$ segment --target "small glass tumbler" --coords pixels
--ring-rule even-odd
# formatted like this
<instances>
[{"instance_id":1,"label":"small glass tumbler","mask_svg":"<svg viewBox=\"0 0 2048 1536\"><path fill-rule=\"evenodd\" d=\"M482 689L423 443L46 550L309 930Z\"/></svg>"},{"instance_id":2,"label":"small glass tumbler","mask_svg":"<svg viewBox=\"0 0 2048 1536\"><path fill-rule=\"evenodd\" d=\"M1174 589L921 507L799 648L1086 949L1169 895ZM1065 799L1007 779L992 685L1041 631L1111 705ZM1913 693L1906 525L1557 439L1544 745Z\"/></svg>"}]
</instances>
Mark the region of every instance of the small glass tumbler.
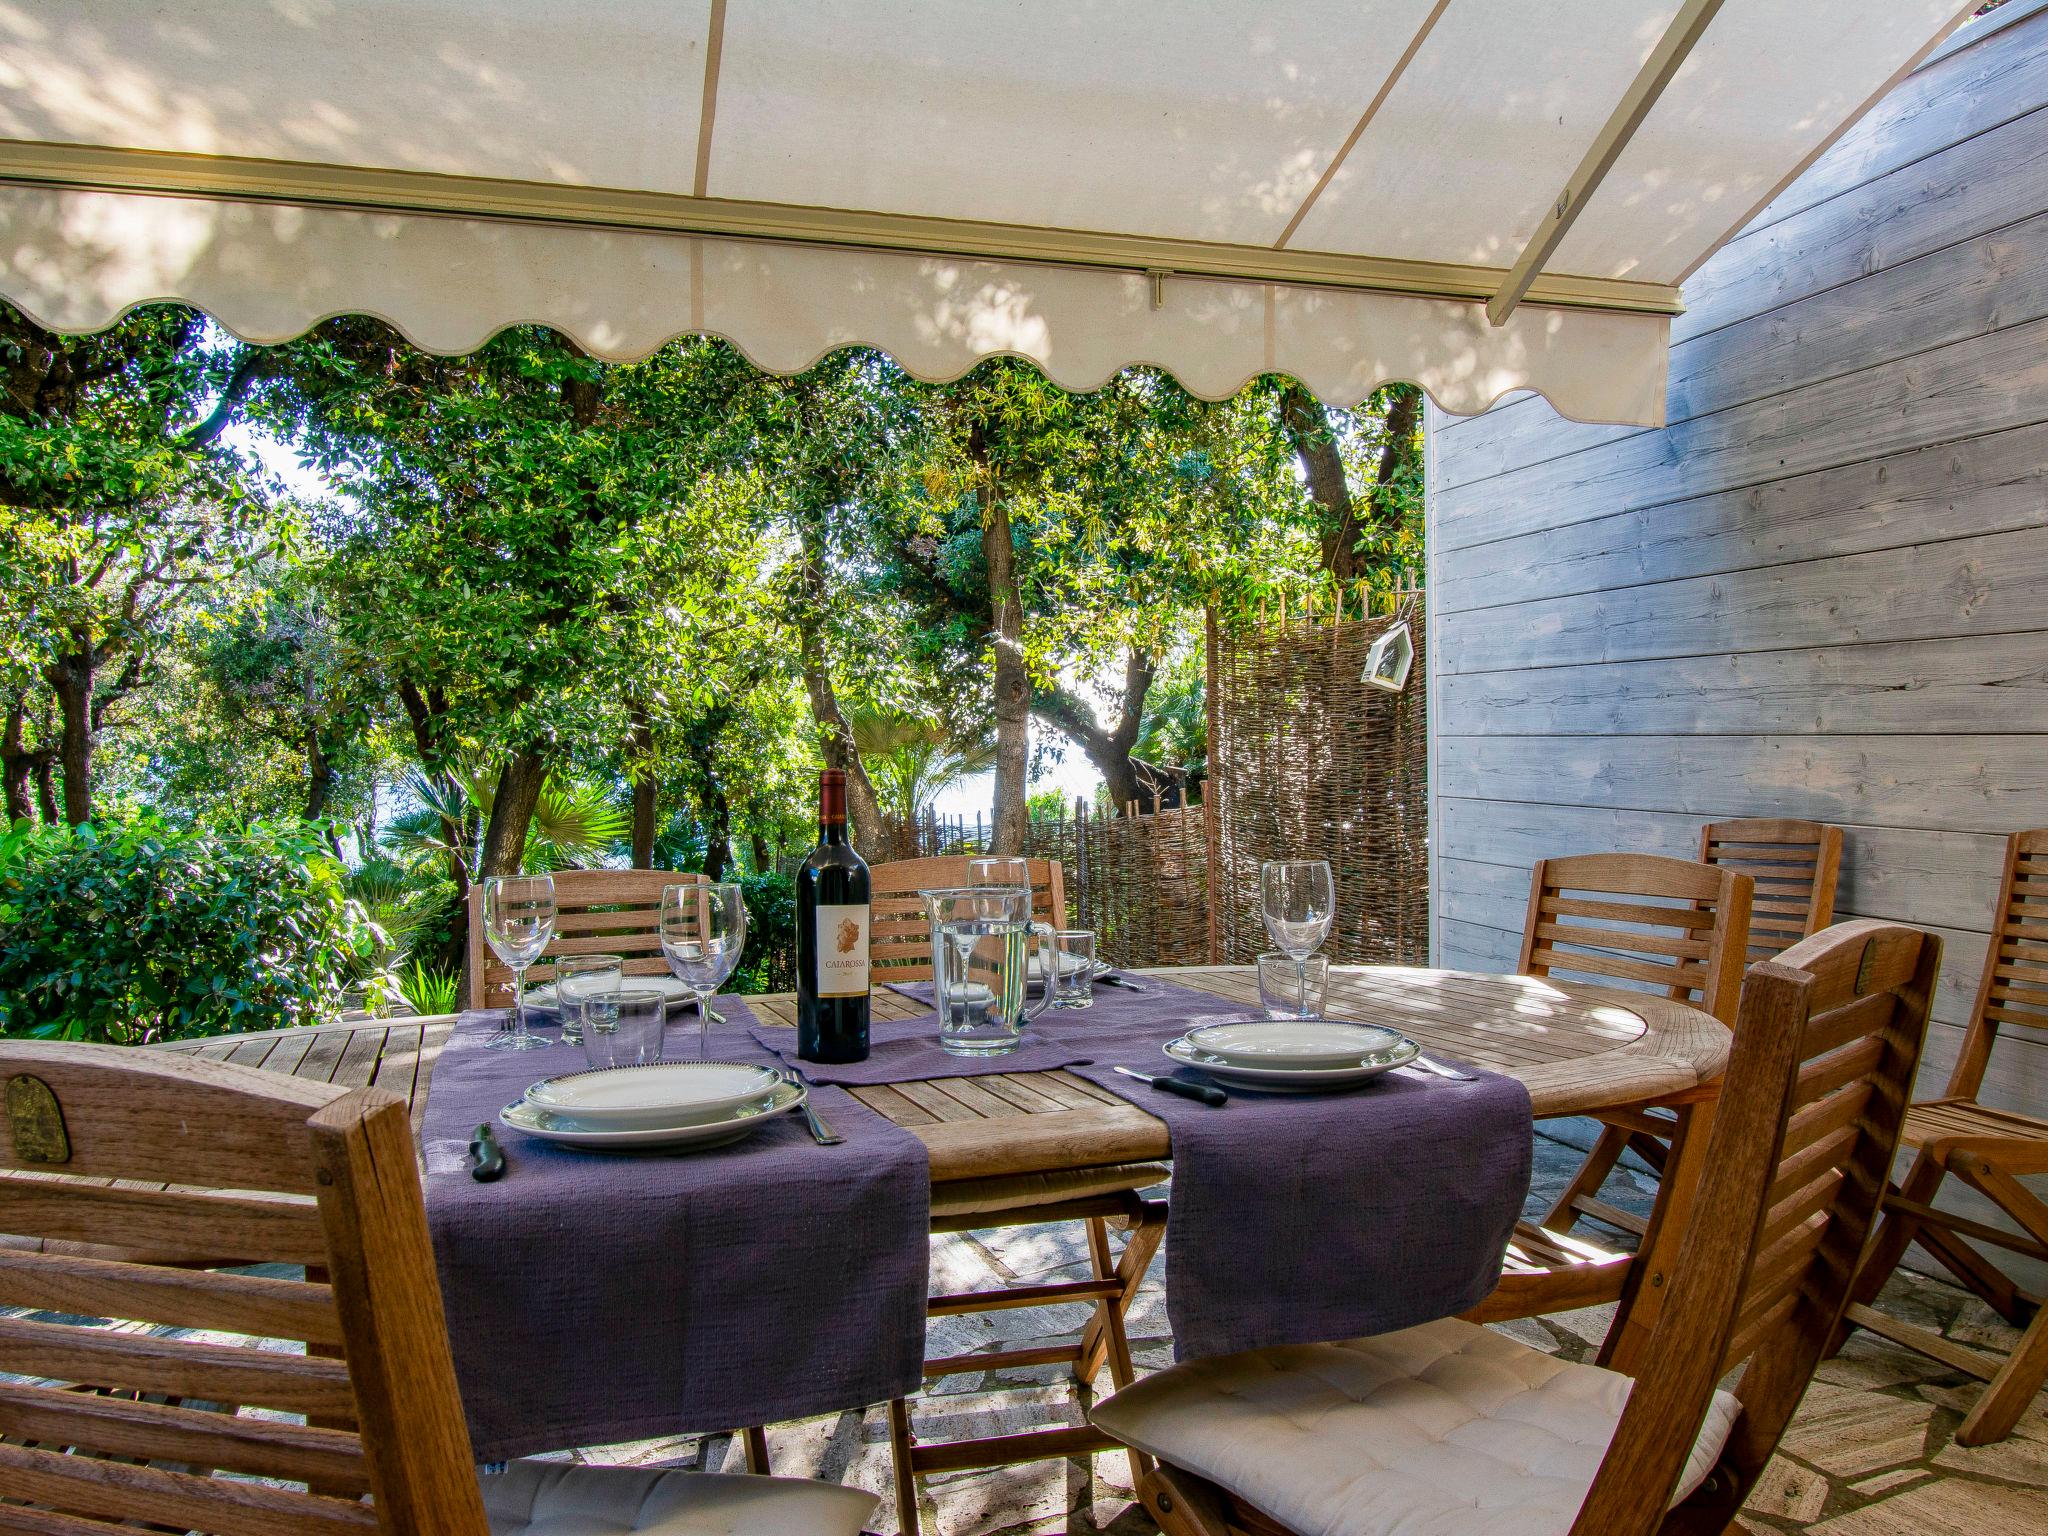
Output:
<instances>
[{"instance_id":1,"label":"small glass tumbler","mask_svg":"<svg viewBox=\"0 0 2048 1536\"><path fill-rule=\"evenodd\" d=\"M561 1018L561 1038L564 1044L579 1045L583 1037L584 1006L589 998L615 992L623 985L623 958L619 955L593 954L563 957L557 962L553 987L555 1003Z\"/></svg>"},{"instance_id":2,"label":"small glass tumbler","mask_svg":"<svg viewBox=\"0 0 2048 1536\"><path fill-rule=\"evenodd\" d=\"M593 994L584 1003L583 1049L593 1070L644 1065L662 1061L666 997L659 991L643 988L623 988L613 992Z\"/></svg>"},{"instance_id":3,"label":"small glass tumbler","mask_svg":"<svg viewBox=\"0 0 2048 1536\"><path fill-rule=\"evenodd\" d=\"M1092 1006L1096 934L1089 930L1055 931L1053 946L1053 971L1049 983L1052 1007L1062 1009L1084 1009Z\"/></svg>"},{"instance_id":4,"label":"small glass tumbler","mask_svg":"<svg viewBox=\"0 0 2048 1536\"><path fill-rule=\"evenodd\" d=\"M1323 1017L1326 998L1330 963L1327 954L1312 954L1301 961L1283 952L1273 951L1259 954L1256 961L1261 1004L1266 1017L1277 1019L1313 1019Z\"/></svg>"}]
</instances>

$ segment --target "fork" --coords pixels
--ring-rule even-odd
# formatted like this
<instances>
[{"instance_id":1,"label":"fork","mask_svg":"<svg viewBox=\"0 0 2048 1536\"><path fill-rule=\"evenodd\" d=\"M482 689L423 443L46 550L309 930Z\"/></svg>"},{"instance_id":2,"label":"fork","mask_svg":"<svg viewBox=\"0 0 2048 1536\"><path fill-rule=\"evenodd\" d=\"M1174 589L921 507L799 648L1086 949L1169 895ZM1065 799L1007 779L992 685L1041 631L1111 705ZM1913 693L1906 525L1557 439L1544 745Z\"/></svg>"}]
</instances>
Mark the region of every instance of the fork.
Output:
<instances>
[{"instance_id":1,"label":"fork","mask_svg":"<svg viewBox=\"0 0 2048 1536\"><path fill-rule=\"evenodd\" d=\"M834 1132L812 1107L807 1094L799 1105L815 1143L820 1146L829 1146L843 1143L846 1138ZM780 1069L784 1080L808 1089L811 1085L801 1072L786 1066Z\"/></svg>"}]
</instances>

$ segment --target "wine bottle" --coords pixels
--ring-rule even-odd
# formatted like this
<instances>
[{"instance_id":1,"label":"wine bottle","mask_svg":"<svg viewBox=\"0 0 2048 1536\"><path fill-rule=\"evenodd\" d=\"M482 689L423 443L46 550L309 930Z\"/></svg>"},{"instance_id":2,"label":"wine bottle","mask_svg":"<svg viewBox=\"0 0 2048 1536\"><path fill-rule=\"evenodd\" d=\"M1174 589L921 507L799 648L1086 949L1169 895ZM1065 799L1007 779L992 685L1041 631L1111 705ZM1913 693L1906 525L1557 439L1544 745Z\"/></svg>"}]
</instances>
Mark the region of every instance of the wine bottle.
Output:
<instances>
[{"instance_id":1,"label":"wine bottle","mask_svg":"<svg viewBox=\"0 0 2048 1536\"><path fill-rule=\"evenodd\" d=\"M870 876L867 864L852 847L848 833L844 771L828 769L820 774L819 841L796 876L797 936L798 1057L821 1064L855 1062L868 1058L870 1037L869 952L871 913Z\"/></svg>"}]
</instances>

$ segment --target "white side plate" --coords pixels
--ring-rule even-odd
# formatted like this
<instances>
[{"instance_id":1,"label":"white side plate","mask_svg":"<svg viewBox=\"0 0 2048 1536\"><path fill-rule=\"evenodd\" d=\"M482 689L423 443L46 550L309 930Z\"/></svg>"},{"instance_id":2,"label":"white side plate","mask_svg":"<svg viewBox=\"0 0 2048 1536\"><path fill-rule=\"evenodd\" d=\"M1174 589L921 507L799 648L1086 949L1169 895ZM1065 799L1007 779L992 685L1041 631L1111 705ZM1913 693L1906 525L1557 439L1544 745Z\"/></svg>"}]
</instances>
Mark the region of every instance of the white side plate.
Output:
<instances>
[{"instance_id":1,"label":"white side plate","mask_svg":"<svg viewBox=\"0 0 2048 1536\"><path fill-rule=\"evenodd\" d=\"M766 1099L702 1124L678 1127L624 1130L592 1128L522 1101L506 1106L498 1117L506 1126L543 1140L586 1149L620 1151L665 1149L674 1150L706 1149L731 1143L770 1122L778 1114L802 1104L807 1094L802 1085L784 1082Z\"/></svg>"},{"instance_id":2,"label":"white side plate","mask_svg":"<svg viewBox=\"0 0 2048 1536\"><path fill-rule=\"evenodd\" d=\"M669 1128L705 1121L760 1099L772 1091L781 1078L771 1067L753 1063L686 1062L660 1063L586 1071L546 1079L527 1087L524 1100L538 1109L568 1117L592 1128L627 1129Z\"/></svg>"},{"instance_id":3,"label":"white side plate","mask_svg":"<svg viewBox=\"0 0 2048 1536\"><path fill-rule=\"evenodd\" d=\"M1239 1065L1304 1068L1338 1067L1393 1048L1405 1038L1397 1032L1383 1027L1323 1019L1305 1020L1262 1020L1217 1022L1190 1028L1184 1036L1194 1048Z\"/></svg>"},{"instance_id":4,"label":"white side plate","mask_svg":"<svg viewBox=\"0 0 2048 1536\"><path fill-rule=\"evenodd\" d=\"M1193 1046L1185 1036L1166 1043L1163 1052L1176 1063L1193 1067L1223 1083L1267 1092L1302 1093L1338 1090L1357 1086L1415 1060L1422 1047L1405 1037L1395 1035L1392 1047L1336 1066L1305 1069L1296 1067L1252 1066L1234 1063Z\"/></svg>"}]
</instances>

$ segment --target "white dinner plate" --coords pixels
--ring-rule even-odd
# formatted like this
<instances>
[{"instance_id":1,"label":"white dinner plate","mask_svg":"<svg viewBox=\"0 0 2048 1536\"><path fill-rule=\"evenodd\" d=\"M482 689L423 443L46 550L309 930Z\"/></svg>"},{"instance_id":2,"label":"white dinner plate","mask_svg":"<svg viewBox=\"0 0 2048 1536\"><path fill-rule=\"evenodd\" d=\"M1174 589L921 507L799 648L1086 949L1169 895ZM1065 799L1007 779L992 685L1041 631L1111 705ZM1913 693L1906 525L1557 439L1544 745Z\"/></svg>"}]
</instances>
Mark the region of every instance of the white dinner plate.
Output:
<instances>
[{"instance_id":1,"label":"white dinner plate","mask_svg":"<svg viewBox=\"0 0 2048 1536\"><path fill-rule=\"evenodd\" d=\"M1397 1032L1383 1027L1326 1019L1290 1020L1258 1019L1220 1021L1191 1027L1183 1037L1196 1049L1241 1066L1309 1069L1342 1067L1393 1048L1405 1038Z\"/></svg>"},{"instance_id":2,"label":"white dinner plate","mask_svg":"<svg viewBox=\"0 0 2048 1536\"><path fill-rule=\"evenodd\" d=\"M1268 1092L1299 1093L1330 1091L1358 1086L1410 1062L1422 1053L1420 1045L1396 1034L1396 1044L1386 1050L1357 1057L1341 1065L1310 1068L1242 1065L1201 1050L1183 1036L1165 1044L1164 1053L1177 1063L1190 1066L1227 1084Z\"/></svg>"},{"instance_id":3,"label":"white dinner plate","mask_svg":"<svg viewBox=\"0 0 2048 1536\"><path fill-rule=\"evenodd\" d=\"M538 1109L569 1118L589 1127L620 1130L669 1128L708 1121L767 1096L781 1079L773 1068L755 1063L675 1062L598 1069L552 1077L530 1085L524 1099Z\"/></svg>"},{"instance_id":4,"label":"white dinner plate","mask_svg":"<svg viewBox=\"0 0 2048 1536\"><path fill-rule=\"evenodd\" d=\"M804 1102L806 1091L801 1084L782 1082L767 1098L699 1124L662 1128L600 1129L557 1115L522 1100L504 1107L498 1118L507 1126L543 1140L591 1150L627 1151L664 1149L675 1150L707 1149L731 1143L769 1123L775 1116Z\"/></svg>"},{"instance_id":5,"label":"white dinner plate","mask_svg":"<svg viewBox=\"0 0 2048 1536\"><path fill-rule=\"evenodd\" d=\"M621 984L622 988L629 990L641 989L659 991L670 1004L687 1002L695 996L691 989L670 974L626 975ZM533 986L525 994L528 1004L536 1006L555 1006L556 988L553 982Z\"/></svg>"}]
</instances>

